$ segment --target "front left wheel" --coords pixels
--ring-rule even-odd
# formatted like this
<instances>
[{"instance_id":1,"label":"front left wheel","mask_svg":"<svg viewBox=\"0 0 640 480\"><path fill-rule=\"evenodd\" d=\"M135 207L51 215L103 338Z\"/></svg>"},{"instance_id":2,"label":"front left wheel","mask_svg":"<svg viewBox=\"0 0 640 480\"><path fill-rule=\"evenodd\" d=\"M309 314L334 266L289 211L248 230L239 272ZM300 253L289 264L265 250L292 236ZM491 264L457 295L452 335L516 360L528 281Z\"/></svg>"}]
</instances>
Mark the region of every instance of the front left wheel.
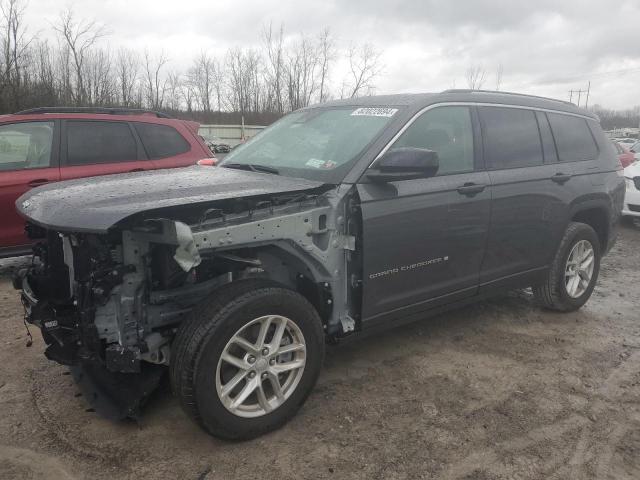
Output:
<instances>
[{"instance_id":1,"label":"front left wheel","mask_svg":"<svg viewBox=\"0 0 640 480\"><path fill-rule=\"evenodd\" d=\"M258 279L248 279L227 285L214 292L214 297L195 309L181 325L172 346L170 373L173 389L186 413L211 434L221 438L238 440L252 438L278 428L294 416L316 383L324 356L324 335L321 321L314 307L301 295L274 282Z\"/></svg>"}]
</instances>

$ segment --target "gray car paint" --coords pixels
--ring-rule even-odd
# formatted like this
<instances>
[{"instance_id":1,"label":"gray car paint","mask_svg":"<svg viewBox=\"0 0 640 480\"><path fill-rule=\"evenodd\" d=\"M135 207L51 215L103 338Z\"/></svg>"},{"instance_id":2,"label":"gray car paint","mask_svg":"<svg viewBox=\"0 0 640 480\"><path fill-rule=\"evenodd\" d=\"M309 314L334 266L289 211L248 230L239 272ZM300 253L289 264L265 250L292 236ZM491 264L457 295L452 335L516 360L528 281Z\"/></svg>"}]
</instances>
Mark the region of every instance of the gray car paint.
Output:
<instances>
[{"instance_id":1,"label":"gray car paint","mask_svg":"<svg viewBox=\"0 0 640 480\"><path fill-rule=\"evenodd\" d=\"M372 97L339 101L308 108L329 108L335 106L395 106L399 111L392 121L359 157L344 178L341 191L345 192L355 183L360 197L363 227L362 328L378 318L400 317L412 310L417 311L471 297L496 279L507 279L511 287L513 274L524 273L533 266L546 266L572 213L582 207L598 206L605 208L612 223L616 221L622 179L616 176L615 156L604 151L591 171L582 173L563 190L548 179L558 169L555 165L486 173L480 163L476 173L372 185L363 174L405 125L422 110L438 105L504 105L567 113L593 119L592 114L567 103L534 97L479 92L447 93ZM200 170L174 180L163 178L157 185L149 173L99 178L92 181L69 182L40 188L20 199L34 205L19 205L25 215L41 225L72 231L105 231L116 223L134 214L179 205L193 205L222 199L316 188L320 183L270 175L213 169L206 173ZM418 269L403 275L370 276L388 269L445 257L449 258L429 269ZM462 197L455 189L468 181L486 184L486 189L473 198ZM597 188L589 178L597 174L604 179ZM333 312L332 319L344 317L341 312ZM338 231L341 226L331 223L328 228ZM497 262L493 271L492 257Z\"/></svg>"},{"instance_id":2,"label":"gray car paint","mask_svg":"<svg viewBox=\"0 0 640 480\"><path fill-rule=\"evenodd\" d=\"M117 223L136 214L169 207L201 204L219 200L302 191L320 187L321 183L302 179L224 168L194 166L186 168L138 172L72 180L50 184L29 191L16 201L17 211L34 223L51 230L93 233L104 233Z\"/></svg>"}]
</instances>

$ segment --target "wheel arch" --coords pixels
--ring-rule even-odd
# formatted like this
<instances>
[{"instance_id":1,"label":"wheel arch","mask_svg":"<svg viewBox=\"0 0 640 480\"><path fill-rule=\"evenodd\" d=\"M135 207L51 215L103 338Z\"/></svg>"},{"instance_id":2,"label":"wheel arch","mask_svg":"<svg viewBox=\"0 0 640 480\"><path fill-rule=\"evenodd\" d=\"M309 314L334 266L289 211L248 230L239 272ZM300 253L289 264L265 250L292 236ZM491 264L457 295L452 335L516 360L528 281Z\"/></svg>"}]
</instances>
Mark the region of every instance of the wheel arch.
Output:
<instances>
[{"instance_id":1,"label":"wheel arch","mask_svg":"<svg viewBox=\"0 0 640 480\"><path fill-rule=\"evenodd\" d=\"M325 327L333 316L333 308L336 303L334 298L336 293L335 280L325 265L300 251L293 245L286 242L276 242L276 243L254 249L254 253L260 261L265 274L268 278L286 286L299 293L311 303L317 311Z\"/></svg>"},{"instance_id":2,"label":"wheel arch","mask_svg":"<svg viewBox=\"0 0 640 480\"><path fill-rule=\"evenodd\" d=\"M612 208L610 202L605 198L591 198L580 201L572 206L569 217L570 221L583 223L589 225L596 233L600 242L600 247L603 253L606 251L610 241L611 228Z\"/></svg>"}]
</instances>

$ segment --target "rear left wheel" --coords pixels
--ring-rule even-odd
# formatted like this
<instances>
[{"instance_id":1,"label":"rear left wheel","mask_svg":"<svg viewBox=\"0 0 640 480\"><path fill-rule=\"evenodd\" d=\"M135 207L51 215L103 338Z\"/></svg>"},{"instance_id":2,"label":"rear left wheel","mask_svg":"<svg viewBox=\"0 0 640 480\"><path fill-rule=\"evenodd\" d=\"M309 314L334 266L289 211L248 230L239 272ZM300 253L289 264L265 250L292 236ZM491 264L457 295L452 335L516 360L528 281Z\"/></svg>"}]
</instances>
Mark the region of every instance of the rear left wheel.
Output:
<instances>
[{"instance_id":1,"label":"rear left wheel","mask_svg":"<svg viewBox=\"0 0 640 480\"><path fill-rule=\"evenodd\" d=\"M533 287L533 293L538 303L542 306L553 310L566 312L577 310L589 299L595 287L599 272L601 256L599 238L591 226L573 221L568 227L564 235L544 283Z\"/></svg>"},{"instance_id":2,"label":"rear left wheel","mask_svg":"<svg viewBox=\"0 0 640 480\"><path fill-rule=\"evenodd\" d=\"M269 281L252 279L237 282L219 289L212 300L204 302L181 326L172 346L171 376L174 392L180 399L183 409L206 430L215 436L227 439L249 439L280 427L294 415L310 393L318 377L324 354L324 337L321 320L313 307L302 295Z\"/></svg>"}]
</instances>

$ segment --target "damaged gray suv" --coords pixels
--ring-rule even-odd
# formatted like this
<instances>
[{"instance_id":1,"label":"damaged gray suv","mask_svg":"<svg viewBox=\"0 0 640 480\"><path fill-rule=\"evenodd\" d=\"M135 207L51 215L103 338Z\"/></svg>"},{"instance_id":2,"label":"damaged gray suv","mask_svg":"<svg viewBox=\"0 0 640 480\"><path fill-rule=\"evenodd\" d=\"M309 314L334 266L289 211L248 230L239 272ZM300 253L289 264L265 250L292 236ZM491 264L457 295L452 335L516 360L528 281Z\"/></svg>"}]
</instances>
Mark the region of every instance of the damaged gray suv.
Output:
<instances>
[{"instance_id":1,"label":"damaged gray suv","mask_svg":"<svg viewBox=\"0 0 640 480\"><path fill-rule=\"evenodd\" d=\"M384 96L333 102L294 111L227 156L219 166L116 175L57 183L34 189L17 201L17 208L28 221L28 234L36 241L33 266L18 273L14 285L20 290L28 322L41 328L48 358L68 366L96 409L113 418L134 417L166 372L186 414L213 435L230 439L247 439L277 428L292 417L310 393L320 372L326 342L367 330L394 326L511 289L530 287L541 306L563 312L581 308L594 290L601 258L613 244L624 195L623 171L595 116L566 102L516 94L458 90L432 94Z\"/></svg>"}]
</instances>

